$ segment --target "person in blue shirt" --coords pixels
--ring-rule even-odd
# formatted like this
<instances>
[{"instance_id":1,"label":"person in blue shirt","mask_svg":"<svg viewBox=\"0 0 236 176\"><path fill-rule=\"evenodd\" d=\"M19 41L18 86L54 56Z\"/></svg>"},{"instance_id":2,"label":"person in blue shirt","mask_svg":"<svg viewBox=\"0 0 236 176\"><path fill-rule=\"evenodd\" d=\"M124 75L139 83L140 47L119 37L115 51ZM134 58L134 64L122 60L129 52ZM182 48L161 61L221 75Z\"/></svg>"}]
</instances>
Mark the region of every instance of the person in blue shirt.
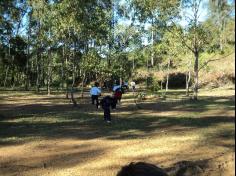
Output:
<instances>
[{"instance_id":1,"label":"person in blue shirt","mask_svg":"<svg viewBox=\"0 0 236 176\"><path fill-rule=\"evenodd\" d=\"M92 101L93 106L94 105L96 100L96 106L98 110L99 104L99 96L101 96L101 89L99 87L99 83L97 82L95 82L94 86L91 88L90 93Z\"/></svg>"}]
</instances>

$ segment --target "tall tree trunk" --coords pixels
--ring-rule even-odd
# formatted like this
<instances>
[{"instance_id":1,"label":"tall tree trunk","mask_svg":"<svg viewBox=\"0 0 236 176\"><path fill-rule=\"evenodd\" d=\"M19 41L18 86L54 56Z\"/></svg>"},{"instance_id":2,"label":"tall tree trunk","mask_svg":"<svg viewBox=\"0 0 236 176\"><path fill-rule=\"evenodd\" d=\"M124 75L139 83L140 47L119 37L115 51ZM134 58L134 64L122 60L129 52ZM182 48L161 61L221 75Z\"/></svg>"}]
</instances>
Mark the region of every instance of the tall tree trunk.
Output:
<instances>
[{"instance_id":1,"label":"tall tree trunk","mask_svg":"<svg viewBox=\"0 0 236 176\"><path fill-rule=\"evenodd\" d=\"M64 66L64 65L62 62L61 69L61 85L60 83L61 87L61 91L62 90L64 89L65 79Z\"/></svg>"},{"instance_id":2,"label":"tall tree trunk","mask_svg":"<svg viewBox=\"0 0 236 176\"><path fill-rule=\"evenodd\" d=\"M36 62L36 71L37 75L36 80L36 92L39 92L40 91L40 87L39 89L40 85L39 86L40 82L40 78L39 67L39 53L37 53Z\"/></svg>"},{"instance_id":3,"label":"tall tree trunk","mask_svg":"<svg viewBox=\"0 0 236 176\"><path fill-rule=\"evenodd\" d=\"M73 81L71 88L71 100L73 104L74 108L75 107L77 106L77 103L74 97L74 91L75 93L74 86L75 82Z\"/></svg>"},{"instance_id":4,"label":"tall tree trunk","mask_svg":"<svg viewBox=\"0 0 236 176\"><path fill-rule=\"evenodd\" d=\"M194 56L195 56L194 71L194 100L198 100L198 89L199 79L198 75L199 71L199 54L198 50L195 50Z\"/></svg>"},{"instance_id":5,"label":"tall tree trunk","mask_svg":"<svg viewBox=\"0 0 236 176\"><path fill-rule=\"evenodd\" d=\"M76 107L77 105L77 103L74 97L74 93L75 79L75 70L76 70L75 66L76 52L76 42L75 40L74 44L73 63L72 78L71 94L71 101L73 102L73 106Z\"/></svg>"},{"instance_id":6,"label":"tall tree trunk","mask_svg":"<svg viewBox=\"0 0 236 176\"><path fill-rule=\"evenodd\" d=\"M71 93L71 100L73 104L74 107L78 106L77 105L77 103L74 97L74 90L72 86Z\"/></svg>"},{"instance_id":7,"label":"tall tree trunk","mask_svg":"<svg viewBox=\"0 0 236 176\"><path fill-rule=\"evenodd\" d=\"M29 54L27 54L27 58L26 69L25 82L25 90L28 91L29 89ZM28 52L28 51L27 50L27 52Z\"/></svg>"},{"instance_id":8,"label":"tall tree trunk","mask_svg":"<svg viewBox=\"0 0 236 176\"><path fill-rule=\"evenodd\" d=\"M66 72L65 65L65 45L63 45L62 50L62 58L61 73L61 89L64 90L65 86L64 88L66 81L66 75L65 70Z\"/></svg>"},{"instance_id":9,"label":"tall tree trunk","mask_svg":"<svg viewBox=\"0 0 236 176\"><path fill-rule=\"evenodd\" d=\"M13 68L12 71L11 77L12 89L14 89L15 85L15 68Z\"/></svg>"},{"instance_id":10,"label":"tall tree trunk","mask_svg":"<svg viewBox=\"0 0 236 176\"><path fill-rule=\"evenodd\" d=\"M11 74L12 78L12 82L11 80L12 85L12 89L14 89L15 85L16 78L15 77L17 73L15 69L16 69L13 65L12 67L12 76ZM12 63L14 60L14 56L12 56Z\"/></svg>"},{"instance_id":11,"label":"tall tree trunk","mask_svg":"<svg viewBox=\"0 0 236 176\"><path fill-rule=\"evenodd\" d=\"M133 73L135 69L135 58L133 56Z\"/></svg>"},{"instance_id":12,"label":"tall tree trunk","mask_svg":"<svg viewBox=\"0 0 236 176\"><path fill-rule=\"evenodd\" d=\"M65 76L66 90L66 99L69 99L69 93L68 80L68 59L66 53L65 56Z\"/></svg>"},{"instance_id":13,"label":"tall tree trunk","mask_svg":"<svg viewBox=\"0 0 236 176\"><path fill-rule=\"evenodd\" d=\"M30 52L30 44L31 30L32 16L32 12L33 11L29 12L29 25L27 39L27 56L26 71L26 75L25 86L25 90L28 91L30 86L29 70L29 66Z\"/></svg>"},{"instance_id":14,"label":"tall tree trunk","mask_svg":"<svg viewBox=\"0 0 236 176\"><path fill-rule=\"evenodd\" d=\"M9 36L9 40L8 43L9 41L8 52L8 56L11 61L11 47L10 40L11 36ZM5 73L4 87L6 87L6 85L8 74L10 67L11 66L7 66L6 75ZM11 63L12 65L12 60Z\"/></svg>"},{"instance_id":15,"label":"tall tree trunk","mask_svg":"<svg viewBox=\"0 0 236 176\"><path fill-rule=\"evenodd\" d=\"M81 90L81 96L83 99L84 95L84 85L86 78L86 74L84 73L82 81Z\"/></svg>"},{"instance_id":16,"label":"tall tree trunk","mask_svg":"<svg viewBox=\"0 0 236 176\"><path fill-rule=\"evenodd\" d=\"M4 84L4 88L6 88L6 84L9 70L9 66L8 65L6 71L5 75Z\"/></svg>"},{"instance_id":17,"label":"tall tree trunk","mask_svg":"<svg viewBox=\"0 0 236 176\"><path fill-rule=\"evenodd\" d=\"M151 59L151 65L153 68L154 64L154 29L153 31L154 27L154 20L152 17L152 29L151 34L152 32L151 36L152 34L152 46Z\"/></svg>"},{"instance_id":18,"label":"tall tree trunk","mask_svg":"<svg viewBox=\"0 0 236 176\"><path fill-rule=\"evenodd\" d=\"M169 78L170 64L171 60L169 58L168 65L167 77L166 86L166 93L168 91L169 83Z\"/></svg>"},{"instance_id":19,"label":"tall tree trunk","mask_svg":"<svg viewBox=\"0 0 236 176\"><path fill-rule=\"evenodd\" d=\"M186 96L189 96L189 90L190 86L188 85L190 85L191 77L191 71L188 71L186 74Z\"/></svg>"},{"instance_id":20,"label":"tall tree trunk","mask_svg":"<svg viewBox=\"0 0 236 176\"><path fill-rule=\"evenodd\" d=\"M50 95L51 93L50 85L51 83L51 68L50 61L51 57L51 53L49 50L48 56L47 71L47 94Z\"/></svg>"}]
</instances>

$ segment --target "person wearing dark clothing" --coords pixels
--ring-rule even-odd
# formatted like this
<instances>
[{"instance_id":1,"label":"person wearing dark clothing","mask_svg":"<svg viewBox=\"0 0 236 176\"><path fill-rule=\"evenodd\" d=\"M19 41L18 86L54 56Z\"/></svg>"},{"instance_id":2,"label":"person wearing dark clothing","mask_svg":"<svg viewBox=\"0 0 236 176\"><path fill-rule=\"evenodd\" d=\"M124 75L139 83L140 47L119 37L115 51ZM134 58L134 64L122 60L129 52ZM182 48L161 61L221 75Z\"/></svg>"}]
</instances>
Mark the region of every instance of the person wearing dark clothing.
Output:
<instances>
[{"instance_id":1,"label":"person wearing dark clothing","mask_svg":"<svg viewBox=\"0 0 236 176\"><path fill-rule=\"evenodd\" d=\"M114 100L115 99L110 96L107 96L103 98L100 103L102 107L102 108L104 111L104 120L109 123L111 122L111 112L110 107L113 107Z\"/></svg>"},{"instance_id":2,"label":"person wearing dark clothing","mask_svg":"<svg viewBox=\"0 0 236 176\"><path fill-rule=\"evenodd\" d=\"M118 172L117 176L168 176L168 174L162 169L152 164L147 163L143 162L138 162L136 163L130 163L129 165L122 167L122 169Z\"/></svg>"},{"instance_id":3,"label":"person wearing dark clothing","mask_svg":"<svg viewBox=\"0 0 236 176\"><path fill-rule=\"evenodd\" d=\"M116 85L113 87L114 97L114 102L112 106L113 109L116 109L116 106L118 102L121 102L122 96L122 87L120 85Z\"/></svg>"}]
</instances>

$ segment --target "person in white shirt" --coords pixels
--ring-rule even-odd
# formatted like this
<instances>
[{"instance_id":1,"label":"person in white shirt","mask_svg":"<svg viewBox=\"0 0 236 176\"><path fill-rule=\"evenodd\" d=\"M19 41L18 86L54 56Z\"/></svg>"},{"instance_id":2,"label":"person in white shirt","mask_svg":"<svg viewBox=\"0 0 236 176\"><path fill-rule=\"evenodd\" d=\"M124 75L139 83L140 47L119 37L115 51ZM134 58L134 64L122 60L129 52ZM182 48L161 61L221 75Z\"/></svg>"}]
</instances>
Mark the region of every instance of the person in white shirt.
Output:
<instances>
[{"instance_id":1,"label":"person in white shirt","mask_svg":"<svg viewBox=\"0 0 236 176\"><path fill-rule=\"evenodd\" d=\"M129 84L131 84L131 87L134 92L136 88L136 83L133 81Z\"/></svg>"},{"instance_id":2,"label":"person in white shirt","mask_svg":"<svg viewBox=\"0 0 236 176\"><path fill-rule=\"evenodd\" d=\"M94 105L96 100L96 104L97 110L99 105L99 100L98 99L100 95L101 97L101 91L99 87L99 83L97 82L95 82L95 85L91 88L90 93L92 101L93 106Z\"/></svg>"}]
</instances>

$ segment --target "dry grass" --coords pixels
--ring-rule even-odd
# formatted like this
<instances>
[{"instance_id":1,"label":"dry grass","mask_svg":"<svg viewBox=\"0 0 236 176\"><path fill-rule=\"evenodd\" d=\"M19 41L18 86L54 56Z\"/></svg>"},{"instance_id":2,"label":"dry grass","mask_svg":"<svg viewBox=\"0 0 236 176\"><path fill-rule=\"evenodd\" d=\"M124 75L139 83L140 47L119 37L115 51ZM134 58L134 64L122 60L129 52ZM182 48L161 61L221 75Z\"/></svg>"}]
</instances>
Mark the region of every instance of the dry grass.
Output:
<instances>
[{"instance_id":1,"label":"dry grass","mask_svg":"<svg viewBox=\"0 0 236 176\"><path fill-rule=\"evenodd\" d=\"M188 101L180 102L167 102L172 98L182 93L179 91L171 91L167 96L167 100L158 100L147 101L140 104L141 109L137 109L132 100L132 95L126 95L125 100L112 115L113 119L112 124L107 124L103 122L101 109L98 111L89 104L89 99L81 100L78 107L74 108L64 99L64 95L55 95L49 96L23 92L0 92L0 175L47 176L115 176L120 167L130 162L137 161L143 161L153 163L162 167L167 170L173 168L176 163L183 161L205 162L205 175L216 176L224 175L231 176L235 175L233 171L235 139L234 138L235 123L234 88L223 88L225 89L206 90L200 91L200 100L197 102ZM228 163L220 167L221 163Z\"/></svg>"}]
</instances>

